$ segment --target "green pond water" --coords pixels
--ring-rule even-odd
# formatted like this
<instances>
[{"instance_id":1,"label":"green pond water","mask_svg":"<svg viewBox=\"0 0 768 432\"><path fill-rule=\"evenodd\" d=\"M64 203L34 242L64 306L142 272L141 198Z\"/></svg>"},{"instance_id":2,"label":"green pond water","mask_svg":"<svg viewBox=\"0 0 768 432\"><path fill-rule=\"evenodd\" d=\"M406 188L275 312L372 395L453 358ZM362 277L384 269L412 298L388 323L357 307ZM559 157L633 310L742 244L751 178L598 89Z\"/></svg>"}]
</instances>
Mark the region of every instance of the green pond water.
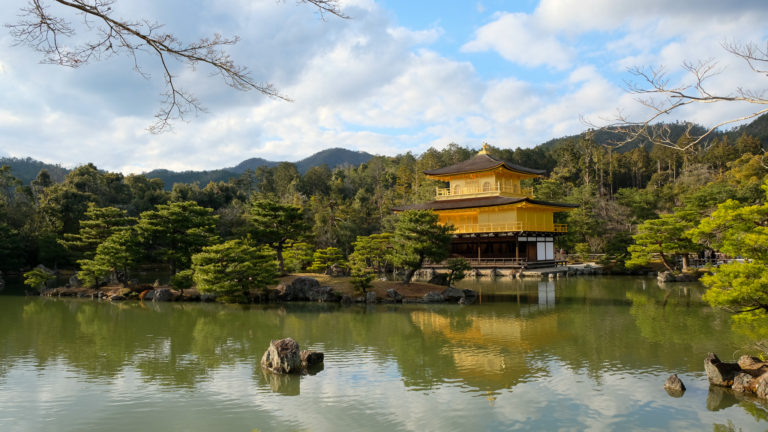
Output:
<instances>
[{"instance_id":1,"label":"green pond water","mask_svg":"<svg viewBox=\"0 0 768 432\"><path fill-rule=\"evenodd\" d=\"M652 278L584 277L546 281L464 281L462 285L482 292L480 305L350 305L301 304L254 306L179 303L162 304L0 296L0 431L291 431L402 430L425 431L538 430L768 430L768 405L724 391L710 390L702 368L706 352L715 351L724 361L739 357L750 338L732 326L730 317L701 303L701 287L695 284L670 284L661 289ZM302 347L325 352L324 368L312 376L276 376L262 372L258 363L271 338L294 337ZM670 373L677 373L689 389L681 398L670 397L662 387Z\"/></svg>"}]
</instances>

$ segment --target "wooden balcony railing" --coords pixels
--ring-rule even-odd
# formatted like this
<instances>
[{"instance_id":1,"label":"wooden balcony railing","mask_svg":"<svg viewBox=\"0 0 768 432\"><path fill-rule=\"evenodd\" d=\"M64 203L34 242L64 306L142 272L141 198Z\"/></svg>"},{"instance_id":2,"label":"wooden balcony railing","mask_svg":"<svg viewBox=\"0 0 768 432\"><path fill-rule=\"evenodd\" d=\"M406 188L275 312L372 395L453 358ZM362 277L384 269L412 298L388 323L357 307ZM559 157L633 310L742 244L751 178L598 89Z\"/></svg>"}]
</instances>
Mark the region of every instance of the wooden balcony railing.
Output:
<instances>
[{"instance_id":1,"label":"wooden balcony railing","mask_svg":"<svg viewBox=\"0 0 768 432\"><path fill-rule=\"evenodd\" d=\"M464 224L454 225L454 234L480 233L503 232L512 232L535 231L542 232L567 233L567 224L536 224L520 222L514 222L512 223L497 223L475 224Z\"/></svg>"},{"instance_id":2,"label":"wooden balcony railing","mask_svg":"<svg viewBox=\"0 0 768 432\"><path fill-rule=\"evenodd\" d=\"M436 188L436 200L451 199L461 197L465 198L470 197L495 196L496 195L502 194L525 197L534 198L533 192L533 188L515 188L503 186L499 184L489 186L491 188L475 187L470 188L466 187L462 187L458 189L458 194L456 189L446 188Z\"/></svg>"}]
</instances>

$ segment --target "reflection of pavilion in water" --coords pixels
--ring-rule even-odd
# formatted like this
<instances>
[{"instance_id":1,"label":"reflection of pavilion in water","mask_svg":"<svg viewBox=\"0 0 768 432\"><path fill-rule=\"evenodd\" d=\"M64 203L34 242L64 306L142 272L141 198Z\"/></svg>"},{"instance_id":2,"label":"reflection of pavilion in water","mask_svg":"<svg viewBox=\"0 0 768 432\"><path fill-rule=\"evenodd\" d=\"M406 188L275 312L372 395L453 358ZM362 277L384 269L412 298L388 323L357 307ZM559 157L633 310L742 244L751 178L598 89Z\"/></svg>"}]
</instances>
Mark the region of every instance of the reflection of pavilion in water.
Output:
<instances>
[{"instance_id":1,"label":"reflection of pavilion in water","mask_svg":"<svg viewBox=\"0 0 768 432\"><path fill-rule=\"evenodd\" d=\"M496 390L510 387L547 372L534 364L530 354L540 348L552 344L568 335L558 329L558 314L554 312L554 284L543 282L539 289L539 304L520 305L517 314L503 315L484 314L463 316L458 319L454 316L426 310L415 311L411 313L411 320L423 333L425 338L438 338L446 340L440 354L450 355L456 367L458 378L468 385L483 390Z\"/></svg>"}]
</instances>

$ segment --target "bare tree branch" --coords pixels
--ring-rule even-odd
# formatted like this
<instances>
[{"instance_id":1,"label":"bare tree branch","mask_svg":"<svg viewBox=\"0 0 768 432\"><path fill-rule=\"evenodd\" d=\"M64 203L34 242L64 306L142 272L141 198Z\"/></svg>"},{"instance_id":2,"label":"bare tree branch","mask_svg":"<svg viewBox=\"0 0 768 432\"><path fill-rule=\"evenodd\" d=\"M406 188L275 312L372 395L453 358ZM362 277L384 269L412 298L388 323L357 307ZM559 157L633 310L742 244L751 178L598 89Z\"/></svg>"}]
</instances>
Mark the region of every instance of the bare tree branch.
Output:
<instances>
[{"instance_id":1,"label":"bare tree branch","mask_svg":"<svg viewBox=\"0 0 768 432\"><path fill-rule=\"evenodd\" d=\"M636 67L628 70L636 80L624 82L628 92L637 95L636 101L651 110L651 114L641 121L633 121L619 111L613 119L600 119L599 123L581 117L581 121L593 128L600 128L617 134L620 138L611 143L615 148L639 139L646 139L653 143L683 151L690 151L701 144L720 127L757 117L768 112L766 89L754 90L738 87L730 94L719 94L711 92L706 84L708 80L722 72L716 61L710 59L702 61L683 63L682 68L692 80L677 87L670 84L666 71L660 67ZM666 115L689 105L718 103L721 102L737 102L756 105L752 113L736 118L726 119L705 129L703 132L697 131L693 123L686 123L683 135L677 140L672 139L671 128L660 122ZM762 49L754 44L723 43L724 49L744 60L753 71L768 76L768 49Z\"/></svg>"},{"instance_id":2,"label":"bare tree branch","mask_svg":"<svg viewBox=\"0 0 768 432\"><path fill-rule=\"evenodd\" d=\"M29 6L22 9L19 19L15 24L6 25L18 44L26 44L43 54L43 62L74 68L115 55L126 55L132 58L135 71L146 78L151 78L142 68L136 54L140 52L148 52L158 57L166 86L161 107L155 115L155 122L148 128L153 134L169 130L174 119L184 120L187 113L205 111L196 97L178 86L170 64L170 60L185 64L194 69L200 64L208 66L232 88L243 91L255 90L269 97L290 101L288 97L280 93L272 84L258 82L252 79L247 68L236 63L224 49L238 42L238 37L226 38L218 34L190 43L184 43L175 36L161 31L162 25L150 20L132 21L115 18L113 7L115 0L52 0L60 6L69 8L82 16L84 29L94 34L90 40L77 46L68 46L64 40L74 37L76 33L71 23L56 13L41 0L29 0ZM316 6L323 17L326 12L342 18L348 18L339 9L338 0L298 0Z\"/></svg>"},{"instance_id":3,"label":"bare tree branch","mask_svg":"<svg viewBox=\"0 0 768 432\"><path fill-rule=\"evenodd\" d=\"M320 13L323 18L325 13L329 13L336 16L341 18L348 19L349 17L341 12L338 5L338 0L299 0L300 3L309 3L317 7Z\"/></svg>"}]
</instances>

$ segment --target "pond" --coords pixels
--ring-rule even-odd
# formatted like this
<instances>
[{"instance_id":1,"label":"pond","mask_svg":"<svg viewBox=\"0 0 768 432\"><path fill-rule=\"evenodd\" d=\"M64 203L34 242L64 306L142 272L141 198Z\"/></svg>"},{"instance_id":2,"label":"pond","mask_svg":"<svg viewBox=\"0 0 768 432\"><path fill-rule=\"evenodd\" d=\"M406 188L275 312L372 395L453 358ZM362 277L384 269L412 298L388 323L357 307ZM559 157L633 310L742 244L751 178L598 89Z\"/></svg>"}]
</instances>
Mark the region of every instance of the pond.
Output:
<instances>
[{"instance_id":1,"label":"pond","mask_svg":"<svg viewBox=\"0 0 768 432\"><path fill-rule=\"evenodd\" d=\"M710 391L703 369L704 356L712 350L726 361L739 356L750 339L732 328L730 317L701 303L701 287L695 284L669 284L663 288L650 278L596 276L544 281L466 281L462 283L483 293L477 305L353 305L299 304L254 306L178 303L170 304L126 303L0 296L0 431L160 430L165 431L393 430L438 431L497 430L768 430L768 406L724 391ZM291 336L304 347L325 352L324 369L313 375L281 377L262 372L259 362L271 339ZM668 396L662 385L669 374L677 373L689 389L681 398Z\"/></svg>"}]
</instances>

